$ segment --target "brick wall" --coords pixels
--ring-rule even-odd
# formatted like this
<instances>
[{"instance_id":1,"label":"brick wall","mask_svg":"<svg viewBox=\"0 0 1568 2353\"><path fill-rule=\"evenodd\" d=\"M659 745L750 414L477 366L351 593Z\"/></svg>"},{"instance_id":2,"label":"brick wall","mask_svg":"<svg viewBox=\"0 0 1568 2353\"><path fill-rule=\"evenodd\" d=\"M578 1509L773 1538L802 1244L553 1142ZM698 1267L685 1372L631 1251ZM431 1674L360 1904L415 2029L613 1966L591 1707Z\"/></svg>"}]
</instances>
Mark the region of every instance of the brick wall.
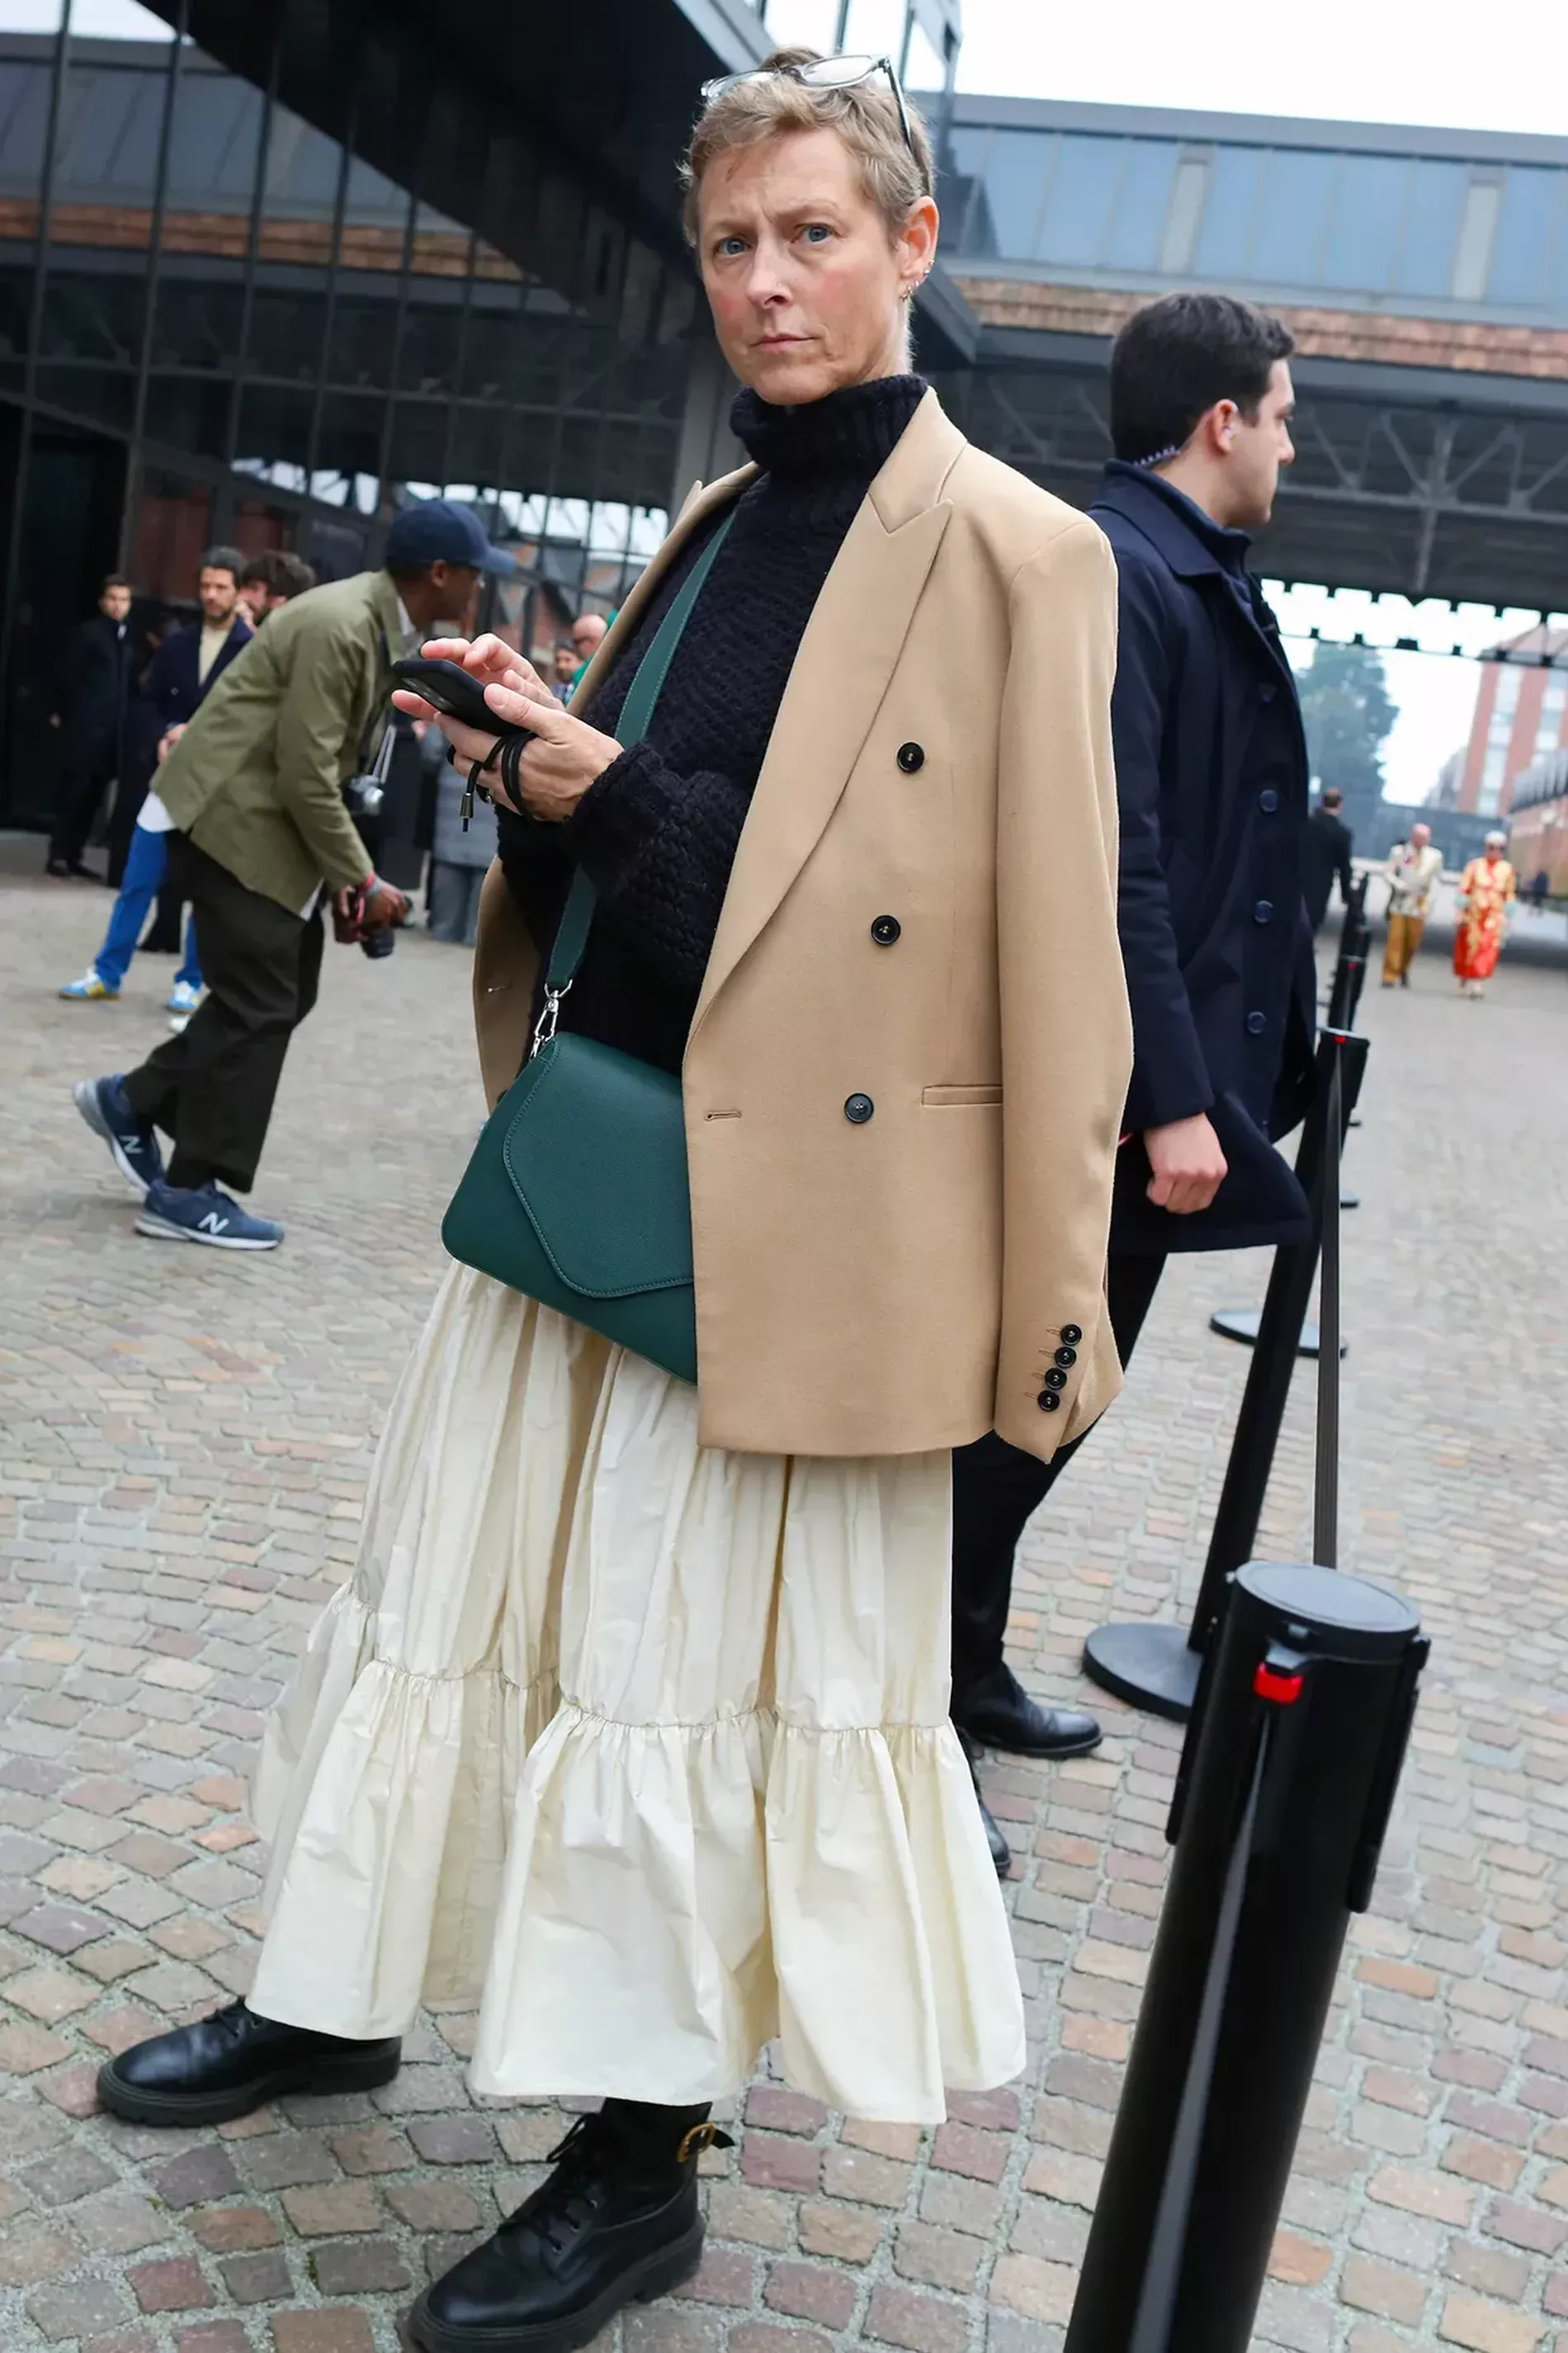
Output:
<instances>
[{"instance_id":1,"label":"brick wall","mask_svg":"<svg viewBox=\"0 0 1568 2353\"><path fill-rule=\"evenodd\" d=\"M1308 356L1568 380L1568 332L1290 306L1271 306L1294 333L1300 351ZM983 323L1101 337L1111 337L1132 312L1151 298L1146 294L955 274L955 282Z\"/></svg>"}]
</instances>

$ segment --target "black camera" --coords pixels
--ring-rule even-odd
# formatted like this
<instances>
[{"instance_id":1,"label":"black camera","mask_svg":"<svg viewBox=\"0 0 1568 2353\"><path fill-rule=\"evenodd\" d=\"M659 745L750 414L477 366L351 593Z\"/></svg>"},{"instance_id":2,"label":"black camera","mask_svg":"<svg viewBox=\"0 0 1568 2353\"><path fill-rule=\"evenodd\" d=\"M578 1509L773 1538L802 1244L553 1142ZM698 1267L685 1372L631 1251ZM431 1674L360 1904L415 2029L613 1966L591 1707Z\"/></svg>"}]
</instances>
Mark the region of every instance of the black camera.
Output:
<instances>
[{"instance_id":1,"label":"black camera","mask_svg":"<svg viewBox=\"0 0 1568 2353\"><path fill-rule=\"evenodd\" d=\"M373 775L357 775L348 779L342 787L344 805L365 845L374 865L379 866L384 835L383 813L385 796L382 782ZM364 935L359 943L363 955L376 961L393 955L395 947L395 933L389 925Z\"/></svg>"}]
</instances>

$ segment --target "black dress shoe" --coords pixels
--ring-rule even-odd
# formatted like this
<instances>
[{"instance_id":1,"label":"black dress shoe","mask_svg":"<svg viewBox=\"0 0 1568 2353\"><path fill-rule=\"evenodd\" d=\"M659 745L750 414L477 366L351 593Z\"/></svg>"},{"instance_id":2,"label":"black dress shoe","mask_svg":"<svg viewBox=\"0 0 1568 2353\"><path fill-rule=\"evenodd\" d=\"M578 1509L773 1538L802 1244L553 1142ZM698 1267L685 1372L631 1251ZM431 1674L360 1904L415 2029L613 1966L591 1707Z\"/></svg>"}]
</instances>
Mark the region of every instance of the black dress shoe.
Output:
<instances>
[{"instance_id":1,"label":"black dress shoe","mask_svg":"<svg viewBox=\"0 0 1568 2353\"><path fill-rule=\"evenodd\" d=\"M586 2344L630 2301L650 2302L692 2274L700 2262L704 2228L697 2200L697 2159L704 2144L731 2145L729 2137L706 2122L689 2128L654 2162L634 2160L605 2113L580 2117L552 2154L552 2173L498 2231L429 2287L409 2313L408 2334L424 2353L564 2353Z\"/></svg>"},{"instance_id":2,"label":"black dress shoe","mask_svg":"<svg viewBox=\"0 0 1568 2353\"><path fill-rule=\"evenodd\" d=\"M1034 1757L1059 1758L1089 1753L1099 1746L1103 1736L1097 1719L1084 1712L1042 1707L1025 1692L1005 1662L961 1696L955 1693L952 1710L956 1723L984 1745Z\"/></svg>"},{"instance_id":3,"label":"black dress shoe","mask_svg":"<svg viewBox=\"0 0 1568 2353\"><path fill-rule=\"evenodd\" d=\"M218 2123L245 2115L275 2098L295 2093L317 2094L372 2090L392 2080L401 2063L401 2040L353 2041L268 2021L237 2000L212 2017L135 2044L100 2068L97 2085L101 2105L122 2118L149 2125L195 2126Z\"/></svg>"},{"instance_id":4,"label":"black dress shoe","mask_svg":"<svg viewBox=\"0 0 1568 2353\"><path fill-rule=\"evenodd\" d=\"M978 1771L980 1747L961 1725L956 1727L969 1768L992 1860L999 1879L1005 1879L1009 1872L1011 1858L1010 1849L1005 1837L989 1809L981 1791Z\"/></svg>"}]
</instances>

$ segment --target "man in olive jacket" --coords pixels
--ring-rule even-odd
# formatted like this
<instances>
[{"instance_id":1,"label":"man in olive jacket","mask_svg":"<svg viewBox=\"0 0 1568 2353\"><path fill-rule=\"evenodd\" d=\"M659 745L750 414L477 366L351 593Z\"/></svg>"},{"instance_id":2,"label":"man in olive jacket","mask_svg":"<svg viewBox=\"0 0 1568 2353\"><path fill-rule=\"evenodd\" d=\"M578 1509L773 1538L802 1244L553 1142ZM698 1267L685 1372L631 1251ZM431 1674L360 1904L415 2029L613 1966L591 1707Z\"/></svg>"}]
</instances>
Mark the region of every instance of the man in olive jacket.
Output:
<instances>
[{"instance_id":1,"label":"man in olive jacket","mask_svg":"<svg viewBox=\"0 0 1568 2353\"><path fill-rule=\"evenodd\" d=\"M385 567L295 597L227 669L166 758L158 789L171 817L169 880L194 909L198 950L209 993L187 1027L127 1075L82 1082L74 1092L79 1109L143 1200L138 1232L230 1249L271 1249L283 1238L280 1227L243 1208L220 1187L250 1190L291 1033L315 1004L323 940L321 898L331 896L336 939L346 944L405 919L408 900L378 876L342 798L344 783L365 767L384 724L392 660L445 625L464 624L482 568L510 567L468 509L435 500L403 511L387 532ZM174 1143L166 1174L154 1130Z\"/></svg>"}]
</instances>

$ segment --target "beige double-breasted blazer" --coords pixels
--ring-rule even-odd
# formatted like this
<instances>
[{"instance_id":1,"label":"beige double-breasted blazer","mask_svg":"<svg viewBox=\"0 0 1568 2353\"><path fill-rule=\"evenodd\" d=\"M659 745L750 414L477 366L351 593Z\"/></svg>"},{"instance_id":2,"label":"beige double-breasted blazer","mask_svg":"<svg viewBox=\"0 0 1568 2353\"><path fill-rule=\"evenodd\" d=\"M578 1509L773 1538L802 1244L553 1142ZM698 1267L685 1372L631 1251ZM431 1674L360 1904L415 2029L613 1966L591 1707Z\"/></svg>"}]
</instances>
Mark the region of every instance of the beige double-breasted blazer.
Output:
<instances>
[{"instance_id":1,"label":"beige double-breasted blazer","mask_svg":"<svg viewBox=\"0 0 1568 2353\"><path fill-rule=\"evenodd\" d=\"M858 509L800 643L743 829L683 1063L692 1211L702 1441L743 1451L882 1456L955 1446L991 1430L1043 1460L1093 1422L1121 1384L1102 1292L1114 1158L1131 1063L1131 1028L1115 924L1116 814L1110 724L1117 596L1111 552L1094 523L968 443L929 393ZM521 1066L537 959L496 864L483 890L475 981L481 1064L492 1103ZM584 702L637 627L652 589L691 531L753 478L748 467L696 494L620 612L578 691Z\"/></svg>"}]
</instances>

